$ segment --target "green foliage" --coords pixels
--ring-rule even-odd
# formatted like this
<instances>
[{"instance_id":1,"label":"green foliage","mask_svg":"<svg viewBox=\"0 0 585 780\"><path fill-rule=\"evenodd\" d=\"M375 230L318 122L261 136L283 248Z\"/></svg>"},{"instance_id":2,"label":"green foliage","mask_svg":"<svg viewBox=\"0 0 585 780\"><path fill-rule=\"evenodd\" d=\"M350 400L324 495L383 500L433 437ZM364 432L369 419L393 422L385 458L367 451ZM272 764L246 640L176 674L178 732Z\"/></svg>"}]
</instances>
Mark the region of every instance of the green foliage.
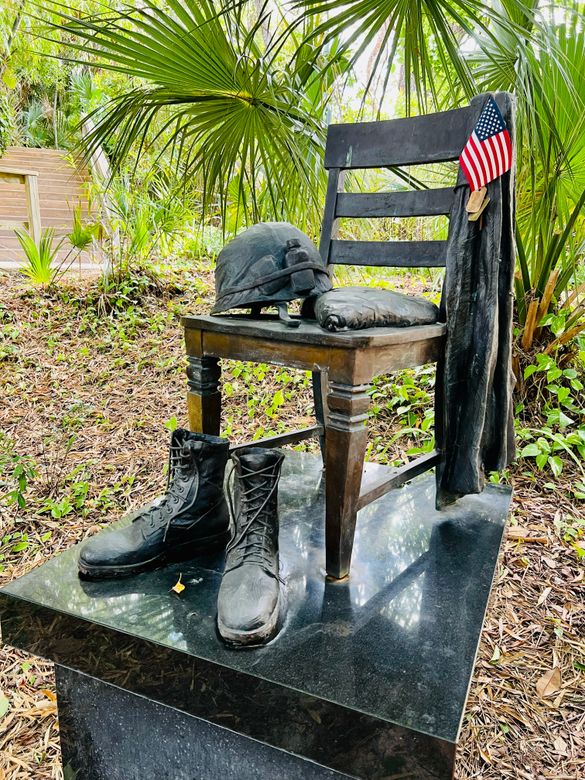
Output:
<instances>
[{"instance_id":1,"label":"green foliage","mask_svg":"<svg viewBox=\"0 0 585 780\"><path fill-rule=\"evenodd\" d=\"M0 505L15 506L21 509L26 508L26 499L25 495L30 482L37 476L37 466L31 457L17 453L14 448L14 443L3 434L0 434Z\"/></svg>"},{"instance_id":2,"label":"green foliage","mask_svg":"<svg viewBox=\"0 0 585 780\"><path fill-rule=\"evenodd\" d=\"M394 375L377 377L374 381L371 397L372 401L370 410L376 426L388 425L392 431L391 435L375 436L370 446L371 454L375 453L376 458L379 462L397 465L401 459L397 457L399 451L405 456L412 457L432 451L435 445L433 395L435 372L434 366L430 365L401 371Z\"/></svg>"},{"instance_id":3,"label":"green foliage","mask_svg":"<svg viewBox=\"0 0 585 780\"><path fill-rule=\"evenodd\" d=\"M297 372L286 369L273 369L265 363L253 364L238 361L232 366L231 373L232 381L228 381L227 396L232 395L236 386L243 386L246 390L247 399L246 404L248 420L255 423L254 439L258 439L268 435L273 435L284 430L286 426L279 419L279 409L292 400L295 393L309 385L309 375L305 372ZM271 372L271 378L277 389L273 392L268 393L263 390L262 384L266 379L268 372ZM272 427L278 421L276 427Z\"/></svg>"},{"instance_id":4,"label":"green foliage","mask_svg":"<svg viewBox=\"0 0 585 780\"><path fill-rule=\"evenodd\" d=\"M575 551L577 558L581 559L585 558L585 547L584 543L585 537L585 519L571 516L565 516L563 517L555 517L553 522L558 534L564 541L569 543ZM585 665L578 664L579 671L585 671ZM580 497L585 499L585 494Z\"/></svg>"},{"instance_id":5,"label":"green foliage","mask_svg":"<svg viewBox=\"0 0 585 780\"><path fill-rule=\"evenodd\" d=\"M521 31L516 23L492 5L486 14L486 4L480 0L423 0L419 2L404 2L400 0L379 0L373 4L370 0L295 0L294 7L305 17L318 17L320 21L309 35L311 40L317 39L320 49L326 48L337 36L343 41L340 51L348 54L354 64L375 40L374 52L369 64L368 90L380 78L384 84L381 96L385 97L392 80L394 67L400 63L403 70L400 86L404 91L404 110L410 112L414 92L419 109L427 112L432 105L440 105L448 94L455 95L462 93L469 98L475 94L476 86L470 64L462 46L465 41L483 36L498 53L500 45L500 37L494 28L495 20L511 39L518 39ZM516 0L509 0L508 4L520 10L524 5Z\"/></svg>"},{"instance_id":6,"label":"green foliage","mask_svg":"<svg viewBox=\"0 0 585 780\"><path fill-rule=\"evenodd\" d=\"M56 240L56 231L52 228L44 229L37 244L28 231L16 229L15 232L24 253L25 263L20 270L33 284L48 288L60 279L69 269L79 254L92 242L100 227L96 223L84 224L81 215L81 205L73 208L73 226L71 232L65 237ZM59 260L59 254L68 239L69 245L69 250L63 259Z\"/></svg>"},{"instance_id":7,"label":"green foliage","mask_svg":"<svg viewBox=\"0 0 585 780\"><path fill-rule=\"evenodd\" d=\"M61 40L47 41L36 35L30 13L36 8L36 3L23 0L4 0L0 5L0 81L12 108L7 144L69 148L78 141L74 130L83 110L70 87L70 82L73 77L73 68L58 58ZM72 10L82 7L99 6L99 0L73 0L68 6ZM51 14L46 8L43 13L48 18Z\"/></svg>"},{"instance_id":8,"label":"green foliage","mask_svg":"<svg viewBox=\"0 0 585 780\"><path fill-rule=\"evenodd\" d=\"M75 236L79 232L79 239L101 236L100 248L104 255L107 269L100 281L101 291L99 310L108 313L132 306L146 293L161 289L161 275L168 274L171 270L167 264L163 270L158 262L175 251L175 241L190 216L190 201L171 189L164 179L151 177L142 181L141 186L132 186L123 178L113 181L108 196L109 217L107 238L105 228L101 224L82 226L70 236L70 242L79 244Z\"/></svg>"},{"instance_id":9,"label":"green foliage","mask_svg":"<svg viewBox=\"0 0 585 780\"><path fill-rule=\"evenodd\" d=\"M173 431L177 430L178 424L177 418L174 416L168 420L164 423L164 427L170 432L172 433Z\"/></svg>"},{"instance_id":10,"label":"green foliage","mask_svg":"<svg viewBox=\"0 0 585 780\"><path fill-rule=\"evenodd\" d=\"M54 139L50 122L50 117L51 105L38 100L32 100L22 114L21 113L25 145L33 147L42 147L51 146Z\"/></svg>"},{"instance_id":11,"label":"green foliage","mask_svg":"<svg viewBox=\"0 0 585 780\"><path fill-rule=\"evenodd\" d=\"M113 183L108 192L112 215L111 222L112 231L116 233L116 242L111 242L112 264L117 272L123 274L132 269L137 268L148 259L159 253L165 254L175 233L182 227L190 214L188 200L173 190L163 178L153 177L144 181L139 189L134 188L129 180L122 179Z\"/></svg>"},{"instance_id":12,"label":"green foliage","mask_svg":"<svg viewBox=\"0 0 585 780\"><path fill-rule=\"evenodd\" d=\"M570 486L575 498L585 498L585 405L583 401L583 378L585 353L582 354L575 367L562 367L548 354L537 354L534 363L527 366L524 371L524 402L519 404L517 410L517 435L519 442L519 456L528 460L539 471L550 472L555 479L562 473L566 461L571 462L581 475L580 479ZM527 410L539 409L539 420L534 420L532 411L527 415Z\"/></svg>"},{"instance_id":13,"label":"green foliage","mask_svg":"<svg viewBox=\"0 0 585 780\"><path fill-rule=\"evenodd\" d=\"M156 143L159 159L166 155L174 160L185 184L195 177L200 182L203 213L219 207L225 219L229 202L237 203L236 224L241 210L245 219L257 221L260 215L295 215L297 221L319 207L319 157L322 150L323 127L315 117L324 105L318 85L326 87L330 78L315 79L315 63L308 67L306 58L285 58L283 48L287 35L263 36L269 20L263 15L248 23L240 9L229 6L220 14L212 0L170 0L163 9L155 0L148 0L137 7L118 12L115 5L93 16L69 14L58 2L47 2L47 7L60 13L50 21L52 41L63 34L69 36L70 60L127 75L127 88L91 115L96 125L85 144L88 152L103 144L110 150L112 163L117 170L135 147L141 152L147 144Z\"/></svg>"},{"instance_id":14,"label":"green foliage","mask_svg":"<svg viewBox=\"0 0 585 780\"><path fill-rule=\"evenodd\" d=\"M99 224L95 223L84 223L82 215L82 206L79 204L72 210L73 222L72 230L67 234L67 238L72 247L80 252L87 248L92 242L100 230Z\"/></svg>"},{"instance_id":15,"label":"green foliage","mask_svg":"<svg viewBox=\"0 0 585 780\"><path fill-rule=\"evenodd\" d=\"M15 324L13 314L5 306L0 306L0 362L7 360L13 360L17 359L18 347L21 335L21 329Z\"/></svg>"},{"instance_id":16,"label":"green foliage","mask_svg":"<svg viewBox=\"0 0 585 780\"><path fill-rule=\"evenodd\" d=\"M0 157L7 147L9 145L12 133L12 120L10 103L6 95L0 90Z\"/></svg>"},{"instance_id":17,"label":"green foliage","mask_svg":"<svg viewBox=\"0 0 585 780\"><path fill-rule=\"evenodd\" d=\"M45 500L39 511L42 513L49 513L52 518L57 519L61 519L70 514L76 512L83 514L90 487L90 482L82 477L87 476L83 471L78 468L68 475L64 481L63 486L66 491L61 493L56 497L49 496ZM80 479L80 470L82 479Z\"/></svg>"},{"instance_id":18,"label":"green foliage","mask_svg":"<svg viewBox=\"0 0 585 780\"><path fill-rule=\"evenodd\" d=\"M34 284L47 287L51 285L58 270L55 263L57 257L63 241L58 241L55 245L55 229L48 228L43 231L38 243L33 238L26 230L16 230L15 232L23 250L25 258L25 264L20 271Z\"/></svg>"}]
</instances>

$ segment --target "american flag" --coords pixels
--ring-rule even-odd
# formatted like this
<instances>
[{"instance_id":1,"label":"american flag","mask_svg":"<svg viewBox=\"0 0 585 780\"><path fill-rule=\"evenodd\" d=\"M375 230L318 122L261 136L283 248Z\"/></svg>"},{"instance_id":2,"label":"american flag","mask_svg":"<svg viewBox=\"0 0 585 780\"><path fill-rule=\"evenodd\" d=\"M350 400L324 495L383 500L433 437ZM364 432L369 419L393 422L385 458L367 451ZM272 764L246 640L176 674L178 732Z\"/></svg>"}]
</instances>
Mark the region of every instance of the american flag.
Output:
<instances>
[{"instance_id":1,"label":"american flag","mask_svg":"<svg viewBox=\"0 0 585 780\"><path fill-rule=\"evenodd\" d=\"M512 146L510 136L506 124L494 99L490 95L481 113L476 126L468 140L459 158L460 164L472 191L478 190L487 183L500 176L511 168L512 158Z\"/></svg>"}]
</instances>

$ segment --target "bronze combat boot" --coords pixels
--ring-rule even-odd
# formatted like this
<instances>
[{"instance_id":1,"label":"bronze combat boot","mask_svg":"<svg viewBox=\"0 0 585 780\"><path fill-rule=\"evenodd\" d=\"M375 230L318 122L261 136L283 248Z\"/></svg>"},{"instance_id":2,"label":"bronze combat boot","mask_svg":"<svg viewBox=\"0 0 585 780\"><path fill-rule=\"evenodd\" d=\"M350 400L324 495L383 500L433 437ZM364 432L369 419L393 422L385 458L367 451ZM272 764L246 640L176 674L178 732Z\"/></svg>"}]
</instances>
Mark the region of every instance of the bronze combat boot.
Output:
<instances>
[{"instance_id":1,"label":"bronze combat boot","mask_svg":"<svg viewBox=\"0 0 585 780\"><path fill-rule=\"evenodd\" d=\"M284 456L279 450L248 447L237 450L232 456L235 466L234 515L235 531L228 546L225 568L218 596L218 631L225 642L234 646L260 645L267 642L277 633L281 604L281 581L279 577L278 533L279 529L277 493L281 467Z\"/></svg>"},{"instance_id":2,"label":"bronze combat boot","mask_svg":"<svg viewBox=\"0 0 585 780\"><path fill-rule=\"evenodd\" d=\"M161 566L167 562L184 560L212 550L224 549L230 538L229 514L223 490L224 473L228 457L228 440L178 429L172 433L169 457L169 475L166 493L155 503L138 512L130 524L122 529L99 534L83 545L79 557L78 569L81 577L91 579L124 577Z\"/></svg>"}]
</instances>

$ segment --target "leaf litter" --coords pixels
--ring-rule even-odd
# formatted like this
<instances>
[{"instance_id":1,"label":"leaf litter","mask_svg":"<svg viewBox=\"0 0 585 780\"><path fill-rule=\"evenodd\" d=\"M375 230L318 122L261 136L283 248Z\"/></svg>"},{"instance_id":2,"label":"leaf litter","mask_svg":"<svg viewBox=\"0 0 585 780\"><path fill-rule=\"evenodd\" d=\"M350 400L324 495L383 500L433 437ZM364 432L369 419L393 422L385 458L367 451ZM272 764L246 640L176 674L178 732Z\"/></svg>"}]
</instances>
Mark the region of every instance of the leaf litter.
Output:
<instances>
[{"instance_id":1,"label":"leaf litter","mask_svg":"<svg viewBox=\"0 0 585 780\"><path fill-rule=\"evenodd\" d=\"M87 280L70 283L66 298L36 295L14 276L3 277L0 287L0 314L10 318L17 348L0 365L0 431L14 443L15 452L35 458L39 473L26 492L27 509L4 508L0 517L2 534L17 534L18 553L4 548L0 583L18 577L165 490L164 460L170 420L186 426L183 338L179 320L181 312L206 312L214 283L209 269L198 269L197 286L141 300L136 317L104 317L94 323L75 302L93 292L96 282ZM582 505L572 504L568 487L577 477L567 463L553 493L540 486L543 480L525 469L525 462L511 471L515 493L513 511L489 607L458 749L456 775L457 780L580 780L585 774L585 647L582 558L558 528L564 519L583 516ZM0 780L62 780L52 664L3 645L0 655ZM293 384L277 415L266 406L249 406L255 381L245 382L228 368L223 374L230 387L227 421L230 437L238 441L285 427L305 426L312 417L309 381ZM261 382L263 397L283 390L277 369L267 368ZM75 484L89 483L82 510L68 509L64 494L75 503ZM386 420L372 423L373 433L389 437L394 433ZM393 456L402 457L406 444L398 438Z\"/></svg>"}]
</instances>

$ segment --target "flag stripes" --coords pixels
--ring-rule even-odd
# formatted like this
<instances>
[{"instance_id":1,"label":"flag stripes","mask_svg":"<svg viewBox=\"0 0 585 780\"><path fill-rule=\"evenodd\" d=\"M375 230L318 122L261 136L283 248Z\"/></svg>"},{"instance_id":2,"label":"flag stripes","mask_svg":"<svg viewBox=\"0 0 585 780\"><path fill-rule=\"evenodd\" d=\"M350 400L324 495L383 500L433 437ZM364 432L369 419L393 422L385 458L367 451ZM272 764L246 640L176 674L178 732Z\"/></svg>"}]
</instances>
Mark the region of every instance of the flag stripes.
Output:
<instances>
[{"instance_id":1,"label":"flag stripes","mask_svg":"<svg viewBox=\"0 0 585 780\"><path fill-rule=\"evenodd\" d=\"M477 190L494 179L500 176L511 168L512 156L511 138L495 101L490 97L483 109L477 124L466 144L460 156L460 163L464 174L472 190Z\"/></svg>"}]
</instances>

